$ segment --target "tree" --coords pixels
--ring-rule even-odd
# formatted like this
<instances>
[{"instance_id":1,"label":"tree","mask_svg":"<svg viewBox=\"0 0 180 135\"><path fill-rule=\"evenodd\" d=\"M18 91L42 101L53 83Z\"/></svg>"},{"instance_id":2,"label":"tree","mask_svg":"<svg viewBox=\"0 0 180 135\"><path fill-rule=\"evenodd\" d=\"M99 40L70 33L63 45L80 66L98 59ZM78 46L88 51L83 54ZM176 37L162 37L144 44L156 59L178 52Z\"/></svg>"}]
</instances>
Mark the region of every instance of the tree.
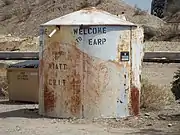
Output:
<instances>
[{"instance_id":1,"label":"tree","mask_svg":"<svg viewBox=\"0 0 180 135\"><path fill-rule=\"evenodd\" d=\"M179 100L180 98L180 67L175 73L175 75L173 77L174 81L172 83L172 88L171 89L174 95L176 100Z\"/></svg>"}]
</instances>

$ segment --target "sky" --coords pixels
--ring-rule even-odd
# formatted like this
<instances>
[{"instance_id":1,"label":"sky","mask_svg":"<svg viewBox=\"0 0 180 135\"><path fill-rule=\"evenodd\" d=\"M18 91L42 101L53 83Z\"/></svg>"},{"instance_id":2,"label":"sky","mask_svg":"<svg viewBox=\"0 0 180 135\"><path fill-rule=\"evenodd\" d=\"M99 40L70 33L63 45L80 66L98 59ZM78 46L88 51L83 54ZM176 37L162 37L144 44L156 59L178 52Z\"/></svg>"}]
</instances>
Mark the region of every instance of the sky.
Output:
<instances>
[{"instance_id":1,"label":"sky","mask_svg":"<svg viewBox=\"0 0 180 135\"><path fill-rule=\"evenodd\" d=\"M150 11L151 5L151 0L124 0L125 2L132 6L138 5L136 6L140 8L142 9L148 11L146 10Z\"/></svg>"}]
</instances>

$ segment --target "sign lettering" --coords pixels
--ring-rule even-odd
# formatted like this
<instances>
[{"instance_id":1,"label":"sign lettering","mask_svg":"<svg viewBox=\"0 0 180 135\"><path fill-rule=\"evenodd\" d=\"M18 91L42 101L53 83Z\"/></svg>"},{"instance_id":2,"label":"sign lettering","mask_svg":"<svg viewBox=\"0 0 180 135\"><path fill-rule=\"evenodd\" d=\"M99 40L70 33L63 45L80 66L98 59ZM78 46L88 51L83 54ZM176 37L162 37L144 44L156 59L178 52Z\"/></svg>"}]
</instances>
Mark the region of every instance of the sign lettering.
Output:
<instances>
[{"instance_id":1,"label":"sign lettering","mask_svg":"<svg viewBox=\"0 0 180 135\"><path fill-rule=\"evenodd\" d=\"M73 29L73 34L75 35L79 35L79 36L76 40L78 43L82 41L82 39L81 35L93 35L102 34L106 34L107 30L106 27L91 27L89 28L79 28ZM94 46L99 45L104 45L106 42L107 41L106 38L91 38L87 40L88 45Z\"/></svg>"},{"instance_id":2,"label":"sign lettering","mask_svg":"<svg viewBox=\"0 0 180 135\"><path fill-rule=\"evenodd\" d=\"M67 64L57 63L51 62L53 63L49 63L49 69L56 70L66 70L67 68Z\"/></svg>"},{"instance_id":3,"label":"sign lettering","mask_svg":"<svg viewBox=\"0 0 180 135\"><path fill-rule=\"evenodd\" d=\"M75 40L78 42L82 41L82 37L79 37Z\"/></svg>"},{"instance_id":4,"label":"sign lettering","mask_svg":"<svg viewBox=\"0 0 180 135\"><path fill-rule=\"evenodd\" d=\"M65 54L65 52L61 51L55 52L57 51L53 51L52 54L53 57L54 55L54 59L57 60L62 56L66 55Z\"/></svg>"},{"instance_id":5,"label":"sign lettering","mask_svg":"<svg viewBox=\"0 0 180 135\"><path fill-rule=\"evenodd\" d=\"M18 74L17 76L17 80L29 80L28 75L28 74L24 72L20 72L19 76Z\"/></svg>"},{"instance_id":6,"label":"sign lettering","mask_svg":"<svg viewBox=\"0 0 180 135\"><path fill-rule=\"evenodd\" d=\"M100 39L89 39L88 42L89 40L88 44L91 45L103 45L106 41L106 39L104 38Z\"/></svg>"},{"instance_id":7,"label":"sign lettering","mask_svg":"<svg viewBox=\"0 0 180 135\"><path fill-rule=\"evenodd\" d=\"M55 74L57 74L61 71L62 72L66 72L68 68L68 65L65 63L61 61L64 59L65 59L66 53L67 52L61 51L54 51L51 53L52 57L56 60L55 61L48 63L48 70L52 70ZM64 79L62 79L58 77L59 78L48 79L48 84L51 86L65 86L66 84L66 80Z\"/></svg>"},{"instance_id":8,"label":"sign lettering","mask_svg":"<svg viewBox=\"0 0 180 135\"><path fill-rule=\"evenodd\" d=\"M90 34L88 35L95 34L106 34L106 27L96 27L92 28L84 29L86 28L82 29L78 28L80 29L77 28L73 30L74 35L85 35Z\"/></svg>"},{"instance_id":9,"label":"sign lettering","mask_svg":"<svg viewBox=\"0 0 180 135\"><path fill-rule=\"evenodd\" d=\"M54 86L65 86L66 82L66 80L62 79L64 80L56 79L49 79L48 81L49 85Z\"/></svg>"}]
</instances>

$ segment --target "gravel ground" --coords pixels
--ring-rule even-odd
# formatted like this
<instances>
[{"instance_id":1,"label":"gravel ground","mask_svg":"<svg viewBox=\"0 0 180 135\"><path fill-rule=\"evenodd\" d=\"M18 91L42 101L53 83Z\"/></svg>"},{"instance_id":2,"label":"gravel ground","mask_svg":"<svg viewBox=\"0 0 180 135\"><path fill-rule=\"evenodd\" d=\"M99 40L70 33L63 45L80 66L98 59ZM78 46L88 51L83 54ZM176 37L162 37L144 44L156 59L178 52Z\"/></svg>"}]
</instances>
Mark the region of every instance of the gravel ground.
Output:
<instances>
[{"instance_id":1,"label":"gravel ground","mask_svg":"<svg viewBox=\"0 0 180 135\"><path fill-rule=\"evenodd\" d=\"M156 85L158 85L162 87L165 87L169 89L171 88L171 83L173 80L173 76L175 71L176 72L178 68L179 66L180 68L180 63L163 64L157 63L143 63L143 67L142 74L143 77L148 79L151 82Z\"/></svg>"},{"instance_id":2,"label":"gravel ground","mask_svg":"<svg viewBox=\"0 0 180 135\"><path fill-rule=\"evenodd\" d=\"M161 41L158 41L154 42L145 42L144 47L145 45L145 51L179 51L180 49L180 42L175 42Z\"/></svg>"},{"instance_id":3,"label":"gravel ground","mask_svg":"<svg viewBox=\"0 0 180 135\"><path fill-rule=\"evenodd\" d=\"M123 119L119 120L112 119L108 120L107 119L103 120L93 120L71 119L60 119L44 118L38 115L38 110L37 112L38 105L26 104L14 103L14 104L4 100L0 100L0 135L19 135L23 134L30 135L47 135L51 134L56 135L60 134L65 135L102 135L100 134L109 135L115 135L119 134L124 135L170 135L168 134L175 135L179 135L180 133L179 128L180 130L180 105L166 107L166 109L160 112L156 112L142 113L138 119L132 118Z\"/></svg>"}]
</instances>

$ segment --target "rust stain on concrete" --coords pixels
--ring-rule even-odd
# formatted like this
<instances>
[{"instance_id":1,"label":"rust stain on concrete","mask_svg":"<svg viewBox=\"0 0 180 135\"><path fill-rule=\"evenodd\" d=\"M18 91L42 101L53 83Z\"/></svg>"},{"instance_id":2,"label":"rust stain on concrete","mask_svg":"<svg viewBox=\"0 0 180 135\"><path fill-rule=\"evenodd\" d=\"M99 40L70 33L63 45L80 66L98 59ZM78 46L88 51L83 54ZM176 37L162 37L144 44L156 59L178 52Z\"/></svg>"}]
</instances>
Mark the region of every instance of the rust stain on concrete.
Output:
<instances>
[{"instance_id":1,"label":"rust stain on concrete","mask_svg":"<svg viewBox=\"0 0 180 135\"><path fill-rule=\"evenodd\" d=\"M81 108L81 87L80 89L81 85L81 82L80 75L75 72L74 72L71 77L70 83L71 87L70 89L72 90L69 92L72 92L68 94L72 95L70 97L70 109L71 113L75 115L76 114L80 114Z\"/></svg>"},{"instance_id":2,"label":"rust stain on concrete","mask_svg":"<svg viewBox=\"0 0 180 135\"><path fill-rule=\"evenodd\" d=\"M47 85L45 85L44 88L44 100L45 112L49 112L54 110L55 104L57 99L55 94L54 91L49 89Z\"/></svg>"},{"instance_id":3,"label":"rust stain on concrete","mask_svg":"<svg viewBox=\"0 0 180 135\"><path fill-rule=\"evenodd\" d=\"M131 90L131 109L132 115L137 116L139 115L140 109L140 104L139 106L140 102L139 95L139 91L136 87L132 87Z\"/></svg>"}]
</instances>

